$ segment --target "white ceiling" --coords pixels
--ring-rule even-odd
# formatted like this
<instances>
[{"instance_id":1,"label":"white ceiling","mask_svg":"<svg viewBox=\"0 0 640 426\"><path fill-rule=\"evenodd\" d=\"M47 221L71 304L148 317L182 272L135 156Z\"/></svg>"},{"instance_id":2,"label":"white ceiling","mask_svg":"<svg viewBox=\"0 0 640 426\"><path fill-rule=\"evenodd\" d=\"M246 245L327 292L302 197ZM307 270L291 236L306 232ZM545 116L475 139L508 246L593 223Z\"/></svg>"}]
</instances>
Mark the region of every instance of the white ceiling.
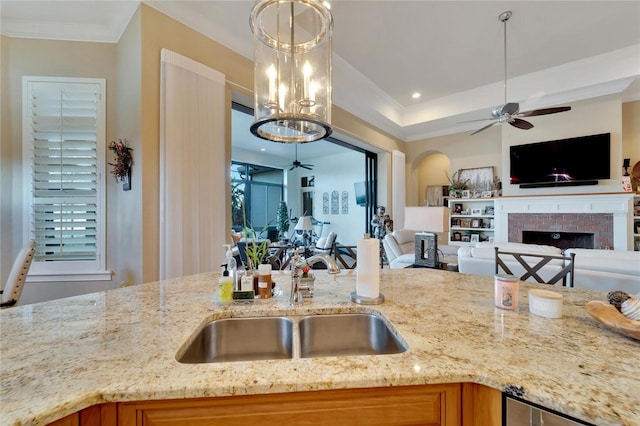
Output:
<instances>
[{"instance_id":1,"label":"white ceiling","mask_svg":"<svg viewBox=\"0 0 640 426\"><path fill-rule=\"evenodd\" d=\"M640 99L640 1L356 1L334 0L331 4L334 21L334 60L333 89L334 103L395 136L408 142L427 137L475 129L479 123L459 124L464 120L488 117L492 108L503 103L503 27L497 16L505 10L514 11L508 25L509 102L520 102L522 110L562 104L611 93L622 93L625 100ZM1 0L0 5L0 31L8 36L116 42L140 2L134 1L57 1ZM144 2L247 57L252 58L252 36L248 21L253 1L221 1L152 0ZM534 125L543 125L545 117L535 117L530 120ZM418 101L410 97L416 90L423 94Z\"/></svg>"}]
</instances>

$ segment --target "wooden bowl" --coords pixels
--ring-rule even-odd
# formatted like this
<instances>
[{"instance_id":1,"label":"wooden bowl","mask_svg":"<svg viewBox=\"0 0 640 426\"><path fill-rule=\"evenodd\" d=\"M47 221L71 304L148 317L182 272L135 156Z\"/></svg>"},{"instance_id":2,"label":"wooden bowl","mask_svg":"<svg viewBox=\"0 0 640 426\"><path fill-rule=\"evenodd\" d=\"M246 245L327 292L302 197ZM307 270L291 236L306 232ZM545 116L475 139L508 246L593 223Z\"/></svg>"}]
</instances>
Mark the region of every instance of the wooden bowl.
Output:
<instances>
[{"instance_id":1,"label":"wooden bowl","mask_svg":"<svg viewBox=\"0 0 640 426\"><path fill-rule=\"evenodd\" d=\"M629 337L640 340L640 321L631 320L618 311L613 305L602 301L590 301L585 306L585 310L596 320L610 328Z\"/></svg>"}]
</instances>

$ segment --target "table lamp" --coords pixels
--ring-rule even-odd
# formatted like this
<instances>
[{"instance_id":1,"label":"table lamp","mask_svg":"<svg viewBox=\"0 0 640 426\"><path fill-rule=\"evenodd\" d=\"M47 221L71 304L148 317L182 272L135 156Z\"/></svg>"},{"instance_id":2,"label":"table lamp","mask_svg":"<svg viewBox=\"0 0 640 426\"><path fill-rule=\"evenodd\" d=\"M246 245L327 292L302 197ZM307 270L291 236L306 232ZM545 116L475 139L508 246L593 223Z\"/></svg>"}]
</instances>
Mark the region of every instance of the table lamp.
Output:
<instances>
[{"instance_id":1,"label":"table lamp","mask_svg":"<svg viewBox=\"0 0 640 426\"><path fill-rule=\"evenodd\" d=\"M311 237L310 233L313 231L313 227L312 222L310 216L303 216L299 218L299 219L294 229L297 231L302 231L303 238L305 250L305 257L307 254L308 248L310 243Z\"/></svg>"},{"instance_id":2,"label":"table lamp","mask_svg":"<svg viewBox=\"0 0 640 426\"><path fill-rule=\"evenodd\" d=\"M449 232L449 214L450 212L448 207L405 207L405 229L411 229L419 231L415 236L415 264L422 266L434 268L440 268L440 263L438 260L437 233Z\"/></svg>"}]
</instances>

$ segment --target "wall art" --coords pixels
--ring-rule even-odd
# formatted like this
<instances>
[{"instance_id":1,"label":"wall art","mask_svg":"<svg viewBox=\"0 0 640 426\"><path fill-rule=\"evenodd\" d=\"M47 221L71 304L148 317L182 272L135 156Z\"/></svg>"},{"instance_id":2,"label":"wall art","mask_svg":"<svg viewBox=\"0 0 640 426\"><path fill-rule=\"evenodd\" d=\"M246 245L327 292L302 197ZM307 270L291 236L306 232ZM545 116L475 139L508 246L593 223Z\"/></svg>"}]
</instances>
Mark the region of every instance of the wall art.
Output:
<instances>
[{"instance_id":1,"label":"wall art","mask_svg":"<svg viewBox=\"0 0 640 426\"><path fill-rule=\"evenodd\" d=\"M339 214L340 210L339 209L339 192L335 190L331 192L331 214Z\"/></svg>"},{"instance_id":2,"label":"wall art","mask_svg":"<svg viewBox=\"0 0 640 426\"><path fill-rule=\"evenodd\" d=\"M348 192L346 191L342 191L341 198L342 215L343 214L348 214L349 210L348 207Z\"/></svg>"}]
</instances>

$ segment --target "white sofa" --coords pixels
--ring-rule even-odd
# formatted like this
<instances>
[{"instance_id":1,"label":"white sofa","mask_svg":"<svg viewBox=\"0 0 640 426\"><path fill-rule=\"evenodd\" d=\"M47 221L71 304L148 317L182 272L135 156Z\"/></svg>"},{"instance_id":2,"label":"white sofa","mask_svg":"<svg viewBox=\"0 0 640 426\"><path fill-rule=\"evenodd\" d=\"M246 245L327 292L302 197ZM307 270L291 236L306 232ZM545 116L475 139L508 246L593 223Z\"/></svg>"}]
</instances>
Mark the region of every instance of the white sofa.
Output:
<instances>
[{"instance_id":1,"label":"white sofa","mask_svg":"<svg viewBox=\"0 0 640 426\"><path fill-rule=\"evenodd\" d=\"M562 251L556 247L544 245L513 243L496 243L482 242L472 246L464 246L459 248L458 253L458 268L459 272L469 274L489 276L495 276L495 251L494 247L498 247L502 251L509 251L521 253L529 253L541 255L562 255ZM545 280L549 280L562 270L563 266L563 260L552 260L549 264L545 265L539 272L540 277ZM517 261L509 256L505 256L504 262L509 268L515 276L522 276L526 271ZM540 258L531 258L534 264ZM526 281L536 282L534 278L530 278Z\"/></svg>"},{"instance_id":2,"label":"white sofa","mask_svg":"<svg viewBox=\"0 0 640 426\"><path fill-rule=\"evenodd\" d=\"M640 292L640 252L590 249L577 249L573 248L565 250L565 255L575 253L573 285L576 288L607 292L614 290L620 290L630 293L636 294ZM560 249L552 246L516 243L491 243L483 242L473 246L461 247L458 251L458 268L461 273L490 276L495 276L495 251L493 247L497 246L503 251L557 255L563 253ZM543 279L547 279L555 275L562 268L559 260L544 266L540 274ZM524 269L515 261L509 262L507 257L506 265L510 267L514 275L523 275ZM531 278L527 281L536 281Z\"/></svg>"},{"instance_id":3,"label":"white sofa","mask_svg":"<svg viewBox=\"0 0 640 426\"><path fill-rule=\"evenodd\" d=\"M599 291L621 290L633 294L640 294L640 251L631 251L587 249L572 248L565 250L565 254L575 253L575 268L574 287Z\"/></svg>"},{"instance_id":4,"label":"white sofa","mask_svg":"<svg viewBox=\"0 0 640 426\"><path fill-rule=\"evenodd\" d=\"M389 265L390 269L401 269L415 264L415 234L420 231L404 229L394 231L385 235L382 242L383 246ZM458 246L442 245L438 244L438 248L444 257L439 261L444 262L450 265L455 265L457 262L457 254ZM441 239L439 235L438 241L447 241Z\"/></svg>"}]
</instances>

